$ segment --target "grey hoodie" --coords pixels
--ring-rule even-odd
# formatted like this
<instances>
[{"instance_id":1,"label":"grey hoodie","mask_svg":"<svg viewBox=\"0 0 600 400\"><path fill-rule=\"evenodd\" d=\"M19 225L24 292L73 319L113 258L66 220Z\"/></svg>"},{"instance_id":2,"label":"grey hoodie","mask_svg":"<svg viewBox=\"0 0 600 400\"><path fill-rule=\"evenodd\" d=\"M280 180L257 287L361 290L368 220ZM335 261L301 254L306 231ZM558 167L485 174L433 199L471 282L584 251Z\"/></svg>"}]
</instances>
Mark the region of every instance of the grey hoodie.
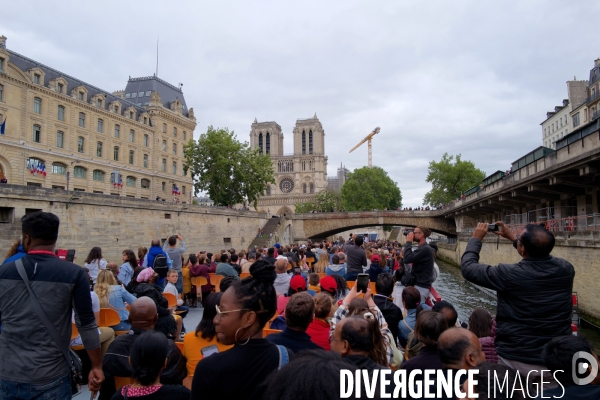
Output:
<instances>
[{"instance_id":1,"label":"grey hoodie","mask_svg":"<svg viewBox=\"0 0 600 400\"><path fill-rule=\"evenodd\" d=\"M273 285L278 295L279 294L286 294L288 293L290 284L291 277L292 276L287 273L280 274L278 273Z\"/></svg>"}]
</instances>

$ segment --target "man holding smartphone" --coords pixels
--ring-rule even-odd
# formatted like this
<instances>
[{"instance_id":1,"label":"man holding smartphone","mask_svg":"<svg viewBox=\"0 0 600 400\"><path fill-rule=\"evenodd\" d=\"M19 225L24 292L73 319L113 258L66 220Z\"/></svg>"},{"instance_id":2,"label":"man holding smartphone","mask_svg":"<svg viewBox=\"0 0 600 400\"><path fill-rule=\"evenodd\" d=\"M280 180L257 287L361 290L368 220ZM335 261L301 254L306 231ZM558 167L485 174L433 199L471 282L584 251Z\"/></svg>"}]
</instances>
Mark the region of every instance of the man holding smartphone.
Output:
<instances>
[{"instance_id":1,"label":"man holding smartphone","mask_svg":"<svg viewBox=\"0 0 600 400\"><path fill-rule=\"evenodd\" d=\"M406 243L404 249L404 264L412 264L412 268L409 272L415 277L414 287L421 293L421 302L425 303L430 293L430 288L433 281L434 259L432 248L428 245L426 239L430 236L431 232L429 228L422 226L416 226L413 232L409 232L406 239ZM413 249L413 242L417 242L417 247Z\"/></svg>"}]
</instances>

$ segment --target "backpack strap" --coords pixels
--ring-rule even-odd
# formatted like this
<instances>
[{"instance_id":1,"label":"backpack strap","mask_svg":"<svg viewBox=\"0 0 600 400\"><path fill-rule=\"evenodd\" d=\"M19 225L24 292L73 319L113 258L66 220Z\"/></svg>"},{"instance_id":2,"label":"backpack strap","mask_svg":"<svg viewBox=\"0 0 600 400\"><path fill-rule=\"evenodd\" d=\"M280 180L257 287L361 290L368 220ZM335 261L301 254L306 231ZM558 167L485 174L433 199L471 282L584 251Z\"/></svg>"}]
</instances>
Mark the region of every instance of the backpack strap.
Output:
<instances>
[{"instance_id":1,"label":"backpack strap","mask_svg":"<svg viewBox=\"0 0 600 400\"><path fill-rule=\"evenodd\" d=\"M408 323L407 323L405 319L402 320L402 321L410 331L411 332L413 332L413 327L412 329Z\"/></svg>"},{"instance_id":2,"label":"backpack strap","mask_svg":"<svg viewBox=\"0 0 600 400\"><path fill-rule=\"evenodd\" d=\"M277 346L279 353L279 361L278 370L279 370L289 362L289 355L287 349L283 346L281 345L277 345Z\"/></svg>"}]
</instances>

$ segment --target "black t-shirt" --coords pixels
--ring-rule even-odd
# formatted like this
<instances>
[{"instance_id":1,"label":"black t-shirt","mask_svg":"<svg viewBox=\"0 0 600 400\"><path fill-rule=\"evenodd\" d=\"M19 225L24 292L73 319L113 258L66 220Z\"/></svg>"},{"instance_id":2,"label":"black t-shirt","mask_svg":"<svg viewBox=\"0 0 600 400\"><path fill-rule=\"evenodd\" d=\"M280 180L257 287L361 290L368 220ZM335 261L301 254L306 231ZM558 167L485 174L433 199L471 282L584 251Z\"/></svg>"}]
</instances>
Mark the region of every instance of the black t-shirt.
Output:
<instances>
[{"instance_id":1,"label":"black t-shirt","mask_svg":"<svg viewBox=\"0 0 600 400\"><path fill-rule=\"evenodd\" d=\"M138 397L134 397L128 396L128 398L138 400L160 400L164 399L177 400L189 400L190 396L190 390L183 386L179 385L163 385L159 390L149 395L142 396ZM121 394L121 390L117 391L110 400L123 400L125 397Z\"/></svg>"},{"instance_id":2,"label":"black t-shirt","mask_svg":"<svg viewBox=\"0 0 600 400\"><path fill-rule=\"evenodd\" d=\"M243 346L237 344L229 350L212 355L198 363L193 378L191 399L204 400L241 399L249 400L262 398L265 388L264 384L267 378L279 368L279 351L276 345L264 339L253 339ZM288 350L290 357L294 354Z\"/></svg>"}]
</instances>

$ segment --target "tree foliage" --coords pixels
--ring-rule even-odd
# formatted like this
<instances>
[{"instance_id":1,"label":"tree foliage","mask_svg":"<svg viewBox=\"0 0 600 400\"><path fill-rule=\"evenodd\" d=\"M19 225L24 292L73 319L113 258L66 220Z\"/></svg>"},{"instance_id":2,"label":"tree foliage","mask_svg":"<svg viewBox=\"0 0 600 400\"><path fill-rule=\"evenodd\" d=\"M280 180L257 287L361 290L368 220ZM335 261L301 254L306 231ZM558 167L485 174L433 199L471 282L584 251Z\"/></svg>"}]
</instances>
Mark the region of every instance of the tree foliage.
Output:
<instances>
[{"instance_id":1,"label":"tree foliage","mask_svg":"<svg viewBox=\"0 0 600 400\"><path fill-rule=\"evenodd\" d=\"M258 150L251 150L247 142L242 143L238 141L233 131L229 132L227 128L215 129L210 125L205 133L203 133L197 141L191 140L185 145L184 152L186 160L185 165L185 170L191 169L194 182L194 191L205 191L216 205L226 206L242 203L245 199L256 208L256 204L260 196L265 192L268 185L275 183L272 161L268 155L261 155Z\"/></svg>"},{"instance_id":2,"label":"tree foliage","mask_svg":"<svg viewBox=\"0 0 600 400\"><path fill-rule=\"evenodd\" d=\"M379 167L362 167L349 174L341 190L342 207L346 210L350 211L379 209L377 210L390 209L396 209L401 206L402 202L401 192L397 185L388 175L386 171Z\"/></svg>"},{"instance_id":3,"label":"tree foliage","mask_svg":"<svg viewBox=\"0 0 600 400\"><path fill-rule=\"evenodd\" d=\"M329 212L333 211L340 210L341 206L341 199L339 195L335 193L328 190L324 190L315 195L311 201L303 203L300 203L295 206L296 213L321 212Z\"/></svg>"},{"instance_id":4,"label":"tree foliage","mask_svg":"<svg viewBox=\"0 0 600 400\"><path fill-rule=\"evenodd\" d=\"M438 207L460 197L463 192L476 185L480 184L485 177L485 172L476 168L473 162L460 160L462 155L450 156L446 152L439 162L431 161L428 170L428 175L426 181L432 183L432 189L424 195L424 203L434 207Z\"/></svg>"}]
</instances>

